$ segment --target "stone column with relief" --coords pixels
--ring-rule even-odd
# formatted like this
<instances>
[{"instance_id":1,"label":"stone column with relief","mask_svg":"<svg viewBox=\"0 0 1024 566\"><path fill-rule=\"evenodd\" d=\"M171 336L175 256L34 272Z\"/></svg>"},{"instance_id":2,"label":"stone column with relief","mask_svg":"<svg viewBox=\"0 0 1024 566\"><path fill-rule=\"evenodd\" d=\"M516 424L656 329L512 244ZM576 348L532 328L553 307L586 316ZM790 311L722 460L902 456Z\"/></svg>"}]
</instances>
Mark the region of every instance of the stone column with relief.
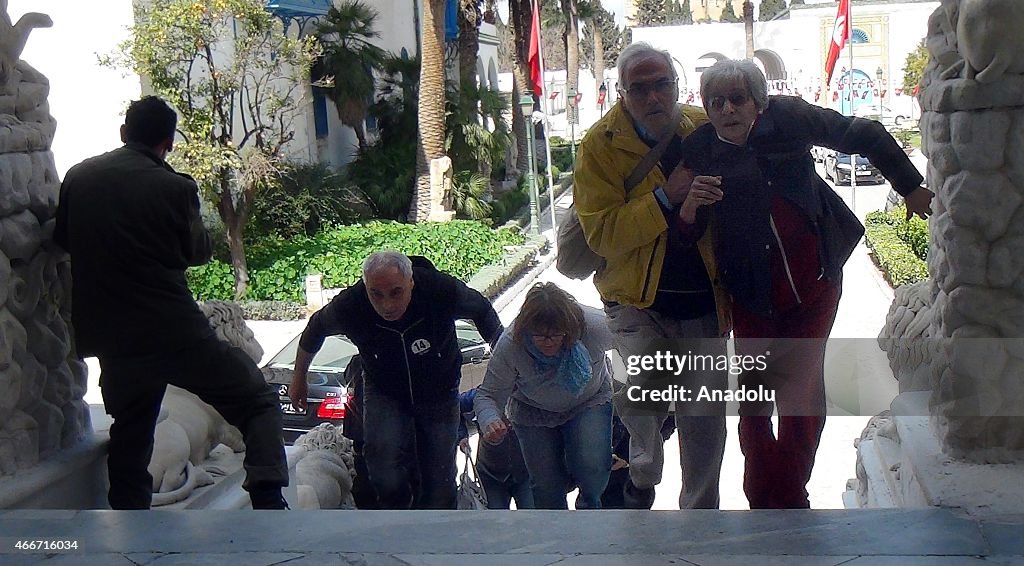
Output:
<instances>
[{"instance_id":1,"label":"stone column with relief","mask_svg":"<svg viewBox=\"0 0 1024 566\"><path fill-rule=\"evenodd\" d=\"M929 280L899 289L879 341L888 354L902 393L893 404L893 415L878 417L864 433L858 451L858 496L860 506L916 506L922 504L958 507L977 513L1019 510L1024 503L1024 438L1024 34L1024 5L1016 0L944 0L931 16L926 44L931 57L920 87L922 149L929 160L927 184L936 193L930 225Z\"/></svg>"},{"instance_id":2,"label":"stone column with relief","mask_svg":"<svg viewBox=\"0 0 1024 566\"><path fill-rule=\"evenodd\" d=\"M34 466L77 444L91 432L88 407L83 400L87 383L87 366L73 355L69 324L70 302L70 271L67 256L50 242L60 185L51 148L56 126L48 106L49 83L45 77L19 58L32 29L53 25L49 17L38 13L26 14L13 26L3 1L0 5L0 495L17 480L31 474ZM0 496L1 507L11 499Z\"/></svg>"}]
</instances>

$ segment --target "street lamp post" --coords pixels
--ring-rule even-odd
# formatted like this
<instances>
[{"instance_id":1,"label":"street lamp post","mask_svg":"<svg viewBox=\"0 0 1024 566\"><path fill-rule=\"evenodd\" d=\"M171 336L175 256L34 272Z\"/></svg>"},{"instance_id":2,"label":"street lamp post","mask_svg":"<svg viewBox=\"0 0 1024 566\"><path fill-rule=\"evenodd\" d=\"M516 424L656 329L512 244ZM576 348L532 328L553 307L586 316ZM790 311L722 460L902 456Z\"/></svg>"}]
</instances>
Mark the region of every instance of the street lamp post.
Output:
<instances>
[{"instance_id":1,"label":"street lamp post","mask_svg":"<svg viewBox=\"0 0 1024 566\"><path fill-rule=\"evenodd\" d=\"M527 175L528 173L530 209L531 232L534 234L540 234L539 207L539 197L537 188L534 143L534 127L532 118L534 109L534 100L532 95L522 95L519 101L520 108L526 123L526 127L529 165Z\"/></svg>"},{"instance_id":2,"label":"street lamp post","mask_svg":"<svg viewBox=\"0 0 1024 566\"><path fill-rule=\"evenodd\" d=\"M572 167L574 170L575 160L575 131L577 98L577 92L575 88L569 88L566 93L567 99L568 111L567 115L570 128L570 141L571 161Z\"/></svg>"},{"instance_id":3,"label":"street lamp post","mask_svg":"<svg viewBox=\"0 0 1024 566\"><path fill-rule=\"evenodd\" d=\"M879 95L879 121L882 123L883 127L885 126L884 121L884 102L882 82L883 74L883 70L880 65L876 70L876 84L878 89Z\"/></svg>"}]
</instances>

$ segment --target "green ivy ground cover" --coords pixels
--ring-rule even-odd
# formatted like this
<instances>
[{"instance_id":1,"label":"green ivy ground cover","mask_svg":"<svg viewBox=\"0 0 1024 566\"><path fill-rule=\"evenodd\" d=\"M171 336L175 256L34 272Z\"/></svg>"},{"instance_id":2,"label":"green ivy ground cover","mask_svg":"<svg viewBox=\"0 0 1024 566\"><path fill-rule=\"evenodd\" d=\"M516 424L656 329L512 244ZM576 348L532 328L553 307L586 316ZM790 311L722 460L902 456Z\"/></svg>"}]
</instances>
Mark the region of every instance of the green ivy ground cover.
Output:
<instances>
[{"instance_id":1,"label":"green ivy ground cover","mask_svg":"<svg viewBox=\"0 0 1024 566\"><path fill-rule=\"evenodd\" d=\"M362 261L372 252L387 249L395 249L407 254L426 256L440 269L465 282L482 267L499 260L506 246L523 244L523 234L509 229L494 230L478 222L456 220L443 223L406 224L376 221L365 224L350 225L322 231L314 237L268 240L248 247L247 256L250 279L246 300L285 301L304 304L304 280L307 274L319 273L323 275L322 283L325 288L344 288L356 282L361 275ZM234 281L230 264L216 259L206 265L190 269L187 274L190 287L197 300L233 300Z\"/></svg>"}]
</instances>

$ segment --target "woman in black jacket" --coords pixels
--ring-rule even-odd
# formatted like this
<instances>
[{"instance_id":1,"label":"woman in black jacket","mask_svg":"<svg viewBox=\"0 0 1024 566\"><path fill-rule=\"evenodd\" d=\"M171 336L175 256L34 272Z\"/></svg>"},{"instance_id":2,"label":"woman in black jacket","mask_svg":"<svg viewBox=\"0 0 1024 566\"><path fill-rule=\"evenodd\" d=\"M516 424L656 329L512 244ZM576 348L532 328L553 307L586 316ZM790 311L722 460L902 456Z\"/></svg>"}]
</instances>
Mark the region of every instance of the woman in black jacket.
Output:
<instances>
[{"instance_id":1,"label":"woman in black jacket","mask_svg":"<svg viewBox=\"0 0 1024 566\"><path fill-rule=\"evenodd\" d=\"M740 382L746 389L774 391L774 402L764 397L740 405L740 444L745 457L744 491L752 508L809 508L806 489L825 420L824 351L834 321L841 292L842 268L863 234L863 227L846 205L816 173L810 151L812 144L865 155L905 198L909 215L929 216L932 192L922 186L922 178L895 140L878 122L848 117L790 96L768 96L766 78L753 62L724 60L705 70L701 77L701 93L710 121L684 140L684 165L697 175L679 213L679 228L688 242L712 227L720 275L733 300L734 330L738 355L765 356L765 370L744 373ZM781 418L777 437L773 432L770 417L776 406Z\"/></svg>"}]
</instances>

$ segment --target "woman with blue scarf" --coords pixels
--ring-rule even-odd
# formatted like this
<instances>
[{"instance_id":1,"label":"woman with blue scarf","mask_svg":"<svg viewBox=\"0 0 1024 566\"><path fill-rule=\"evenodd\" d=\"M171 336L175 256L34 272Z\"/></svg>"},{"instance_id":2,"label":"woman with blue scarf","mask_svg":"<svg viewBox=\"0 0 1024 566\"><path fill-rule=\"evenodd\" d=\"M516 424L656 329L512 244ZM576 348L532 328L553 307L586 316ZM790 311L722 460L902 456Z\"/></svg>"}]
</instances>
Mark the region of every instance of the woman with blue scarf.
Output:
<instances>
[{"instance_id":1,"label":"woman with blue scarf","mask_svg":"<svg viewBox=\"0 0 1024 566\"><path fill-rule=\"evenodd\" d=\"M495 346L483 383L478 389L474 406L483 439L488 442L500 442L508 432L509 422L515 429L531 479L535 506L539 509L567 509L566 491L572 484L579 485L581 500L586 508L597 509L608 480L611 461L611 427L612 415L610 371L605 353L613 345L602 311L595 309L584 310L571 296L552 283L539 283L528 292L522 309ZM508 399L507 405L499 408L497 400Z\"/></svg>"}]
</instances>

